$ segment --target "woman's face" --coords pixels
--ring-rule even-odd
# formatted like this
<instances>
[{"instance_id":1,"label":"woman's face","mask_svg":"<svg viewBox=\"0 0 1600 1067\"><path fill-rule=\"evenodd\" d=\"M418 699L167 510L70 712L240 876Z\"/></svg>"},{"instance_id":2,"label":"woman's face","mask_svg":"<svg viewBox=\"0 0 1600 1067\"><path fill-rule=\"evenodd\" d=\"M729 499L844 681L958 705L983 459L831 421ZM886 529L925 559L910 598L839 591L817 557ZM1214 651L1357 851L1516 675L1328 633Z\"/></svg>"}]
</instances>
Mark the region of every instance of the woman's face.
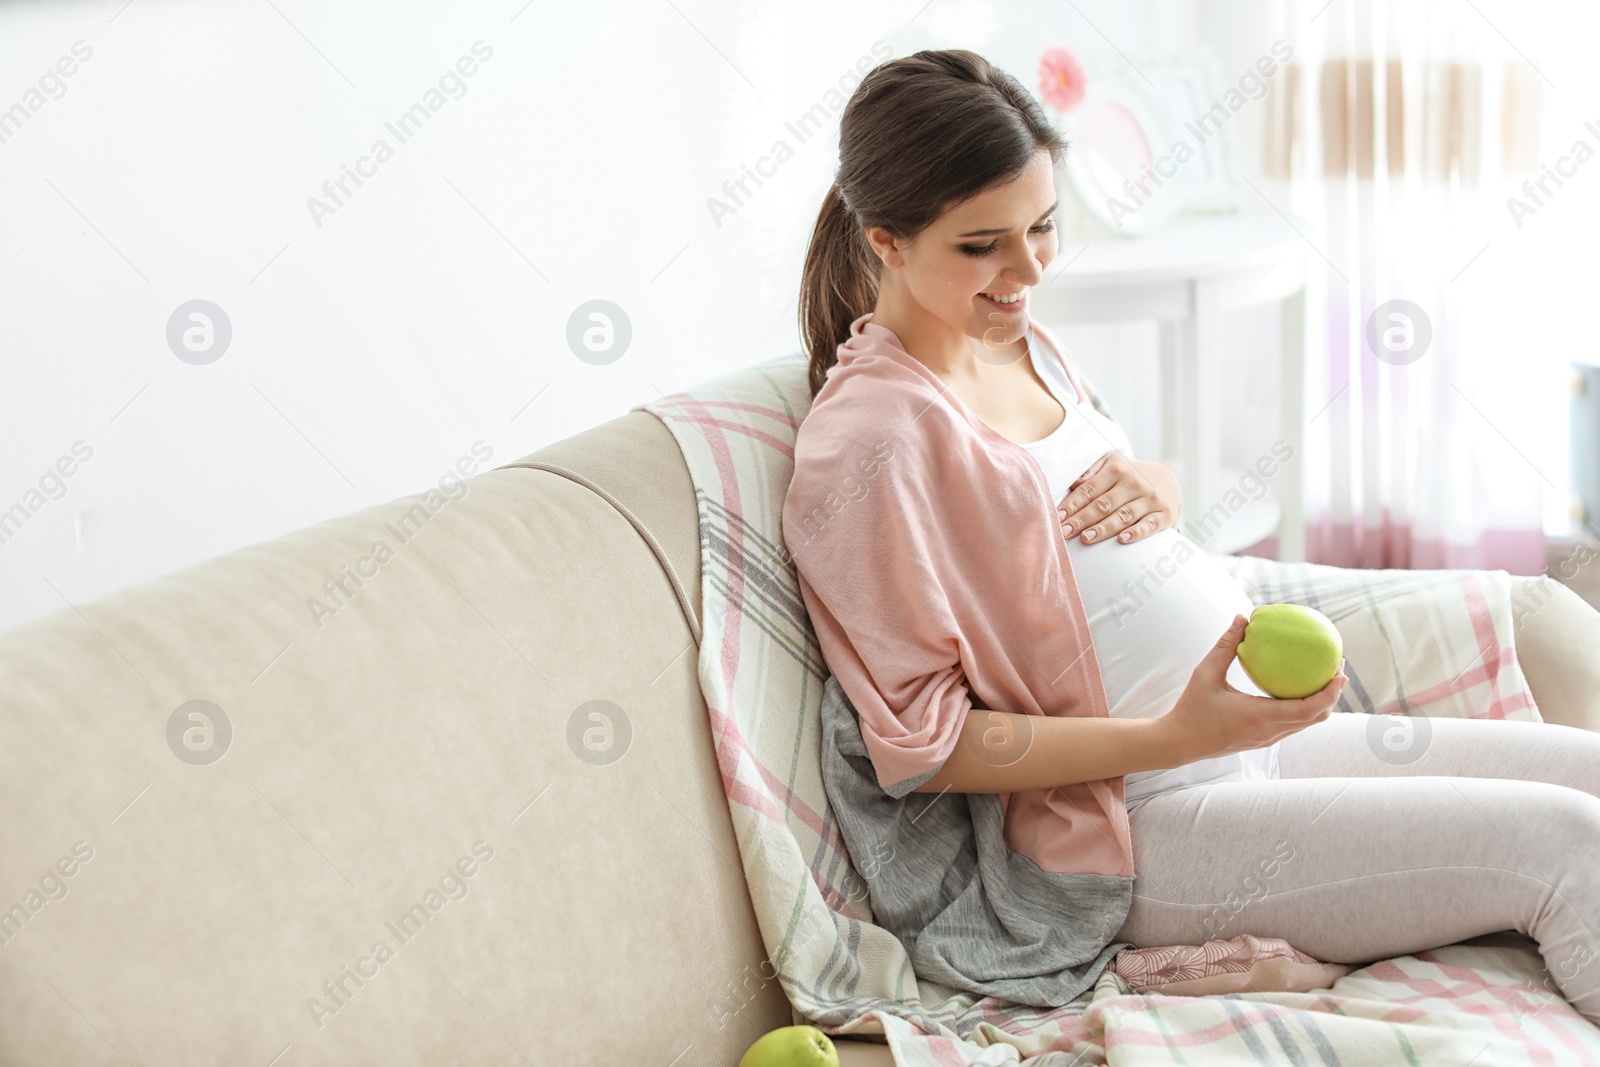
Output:
<instances>
[{"instance_id":1,"label":"woman's face","mask_svg":"<svg viewBox=\"0 0 1600 1067\"><path fill-rule=\"evenodd\" d=\"M881 287L893 287L893 292L884 294L899 303L909 298L921 313L936 319L954 333L977 340L979 353L1007 348L1022 336L1028 324L1029 290L1038 284L1059 249L1053 213L1057 201L1054 175L1048 151L1040 150L1027 170L1016 181L994 187L950 209L911 242L894 240L887 230L872 227L867 234L885 265ZM1002 296L1015 299L1009 305L993 298Z\"/></svg>"}]
</instances>

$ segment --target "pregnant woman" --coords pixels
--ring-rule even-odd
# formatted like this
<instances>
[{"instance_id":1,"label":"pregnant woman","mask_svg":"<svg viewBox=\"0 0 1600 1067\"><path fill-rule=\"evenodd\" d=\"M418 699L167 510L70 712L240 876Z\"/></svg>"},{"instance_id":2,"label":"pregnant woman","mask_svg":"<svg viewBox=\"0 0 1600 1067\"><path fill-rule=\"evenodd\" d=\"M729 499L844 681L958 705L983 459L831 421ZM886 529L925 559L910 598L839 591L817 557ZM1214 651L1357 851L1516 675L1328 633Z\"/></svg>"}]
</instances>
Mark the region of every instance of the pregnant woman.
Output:
<instances>
[{"instance_id":1,"label":"pregnant woman","mask_svg":"<svg viewBox=\"0 0 1600 1067\"><path fill-rule=\"evenodd\" d=\"M1282 939L1320 961L1357 965L1510 929L1537 940L1555 987L1585 1018L1600 1019L1600 734L1553 723L1433 719L1424 756L1406 764L1385 761L1364 713L1330 714L1344 686L1343 670L1321 691L1298 701L1267 698L1234 659L1252 603L1229 574L1174 527L1182 503L1171 471L1136 457L1122 429L1099 410L1061 346L1029 316L1029 298L1056 256L1054 170L1067 147L1024 88L974 52L926 51L879 66L863 80L842 115L840 165L811 239L801 304L815 402L799 429L782 530L830 676L824 700L823 777L851 852L869 883L875 916L906 942L920 974L959 987L1059 1004L1088 986L1121 948L1194 944L1243 934Z\"/></svg>"}]
</instances>

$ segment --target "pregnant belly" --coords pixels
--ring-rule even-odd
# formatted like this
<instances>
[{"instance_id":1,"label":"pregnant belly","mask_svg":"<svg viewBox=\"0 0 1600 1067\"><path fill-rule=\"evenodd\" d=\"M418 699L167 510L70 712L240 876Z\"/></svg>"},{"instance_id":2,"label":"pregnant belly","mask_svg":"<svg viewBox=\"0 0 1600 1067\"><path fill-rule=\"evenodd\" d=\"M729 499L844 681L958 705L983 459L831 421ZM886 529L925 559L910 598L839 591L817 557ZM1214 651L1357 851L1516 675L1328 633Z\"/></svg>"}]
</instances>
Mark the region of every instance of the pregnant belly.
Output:
<instances>
[{"instance_id":1,"label":"pregnant belly","mask_svg":"<svg viewBox=\"0 0 1600 1067\"><path fill-rule=\"evenodd\" d=\"M1178 530L1168 528L1126 545L1112 540L1085 545L1076 536L1067 542L1073 573L1086 612L1111 714L1120 717L1149 717L1166 713L1187 685L1194 668L1226 630L1235 614L1249 615L1253 607L1249 597L1212 554L1198 547ZM1263 695L1235 660L1228 670L1228 680L1242 692Z\"/></svg>"}]
</instances>

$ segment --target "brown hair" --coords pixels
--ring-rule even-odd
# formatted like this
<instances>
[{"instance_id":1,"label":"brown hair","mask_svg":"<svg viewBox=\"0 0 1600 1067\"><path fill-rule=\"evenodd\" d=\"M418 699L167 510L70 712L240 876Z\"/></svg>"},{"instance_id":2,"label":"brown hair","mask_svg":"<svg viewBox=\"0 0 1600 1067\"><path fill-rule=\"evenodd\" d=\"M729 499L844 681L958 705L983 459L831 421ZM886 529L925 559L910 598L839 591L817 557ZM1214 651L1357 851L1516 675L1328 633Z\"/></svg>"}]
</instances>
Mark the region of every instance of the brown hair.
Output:
<instances>
[{"instance_id":1,"label":"brown hair","mask_svg":"<svg viewBox=\"0 0 1600 1067\"><path fill-rule=\"evenodd\" d=\"M948 209L995 185L1019 178L1041 149L1047 149L1055 166L1068 146L1034 97L1013 77L973 51L926 50L881 64L865 75L841 115L839 162L834 182L824 198L805 258L799 304L801 334L809 357L809 380L812 397L820 390L853 321L875 307L882 264L865 237L866 226L884 227L901 240L913 239Z\"/></svg>"}]
</instances>

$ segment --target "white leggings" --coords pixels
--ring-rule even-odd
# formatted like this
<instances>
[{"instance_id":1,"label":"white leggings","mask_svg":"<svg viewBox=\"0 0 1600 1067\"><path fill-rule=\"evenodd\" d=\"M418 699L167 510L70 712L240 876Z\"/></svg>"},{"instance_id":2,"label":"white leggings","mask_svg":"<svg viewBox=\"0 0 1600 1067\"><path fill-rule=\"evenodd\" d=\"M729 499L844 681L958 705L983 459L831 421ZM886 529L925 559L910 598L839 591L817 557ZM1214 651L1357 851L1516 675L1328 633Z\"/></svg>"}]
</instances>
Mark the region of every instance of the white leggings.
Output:
<instances>
[{"instance_id":1,"label":"white leggings","mask_svg":"<svg viewBox=\"0 0 1600 1067\"><path fill-rule=\"evenodd\" d=\"M1245 934L1281 938L1320 961L1360 965L1510 929L1537 940L1554 988L1592 1023L1600 1020L1600 733L1557 724L1338 713L1281 741L1279 780L1204 784L1153 797L1129 813L1136 872L1132 908L1117 938L1141 947L1197 943Z\"/></svg>"}]
</instances>

